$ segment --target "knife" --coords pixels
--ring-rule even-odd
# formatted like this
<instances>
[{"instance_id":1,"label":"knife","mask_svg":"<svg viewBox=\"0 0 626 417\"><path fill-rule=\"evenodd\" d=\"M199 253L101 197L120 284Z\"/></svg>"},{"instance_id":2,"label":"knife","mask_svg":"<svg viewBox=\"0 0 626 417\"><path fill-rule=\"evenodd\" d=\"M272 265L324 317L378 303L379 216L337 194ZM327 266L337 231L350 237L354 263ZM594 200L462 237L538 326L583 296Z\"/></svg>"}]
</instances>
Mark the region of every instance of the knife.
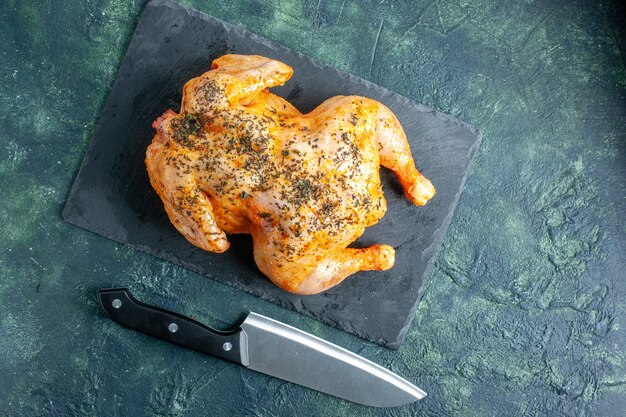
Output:
<instances>
[{"instance_id":1,"label":"knife","mask_svg":"<svg viewBox=\"0 0 626 417\"><path fill-rule=\"evenodd\" d=\"M180 314L142 303L135 299L126 288L99 289L98 298L102 307L112 320L131 329L207 354L230 361L256 371L360 404L378 407L393 407L408 404L425 397L426 393L411 383L390 371L356 354L300 330L264 316L251 312L239 326L227 331L219 331Z\"/></svg>"}]
</instances>

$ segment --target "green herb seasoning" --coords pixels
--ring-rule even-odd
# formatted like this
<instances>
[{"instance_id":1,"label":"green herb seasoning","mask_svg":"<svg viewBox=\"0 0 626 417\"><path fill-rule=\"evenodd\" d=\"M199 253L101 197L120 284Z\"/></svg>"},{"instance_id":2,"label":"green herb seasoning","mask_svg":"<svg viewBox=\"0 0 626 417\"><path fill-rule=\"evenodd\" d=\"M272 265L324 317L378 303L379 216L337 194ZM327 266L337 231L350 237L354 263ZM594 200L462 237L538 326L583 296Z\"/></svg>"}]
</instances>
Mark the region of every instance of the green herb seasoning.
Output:
<instances>
[{"instance_id":1,"label":"green herb seasoning","mask_svg":"<svg viewBox=\"0 0 626 417\"><path fill-rule=\"evenodd\" d=\"M172 121L171 126L173 133L173 139L182 146L189 147L194 147L196 143L194 139L189 136L196 135L202 128L200 117L194 114L188 114L181 117L178 117Z\"/></svg>"}]
</instances>

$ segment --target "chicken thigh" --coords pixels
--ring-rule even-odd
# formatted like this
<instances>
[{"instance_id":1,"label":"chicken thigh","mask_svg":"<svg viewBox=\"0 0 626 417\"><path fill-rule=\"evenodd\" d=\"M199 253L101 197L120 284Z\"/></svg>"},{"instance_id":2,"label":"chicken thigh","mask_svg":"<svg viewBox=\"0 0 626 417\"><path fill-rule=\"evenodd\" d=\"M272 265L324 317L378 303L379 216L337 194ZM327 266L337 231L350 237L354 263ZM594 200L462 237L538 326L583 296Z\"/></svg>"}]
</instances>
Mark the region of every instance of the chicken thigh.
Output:
<instances>
[{"instance_id":1,"label":"chicken thigh","mask_svg":"<svg viewBox=\"0 0 626 417\"><path fill-rule=\"evenodd\" d=\"M337 285L350 275L362 270L385 270L394 266L395 249L383 243L360 249L347 247L384 216L386 207L379 174L379 165L389 168L397 175L408 199L417 205L424 205L435 193L435 188L416 168L403 129L392 112L379 102L360 96L336 96L325 101L308 114L302 114L286 100L269 92L267 88L284 84L293 74L292 68L281 62L260 56L226 55L213 61L211 70L187 82L184 88L180 114L168 110L152 124L157 132L147 150L146 163L151 183L163 202L170 221L193 244L209 252L225 252L229 246L227 233L247 233L252 235L255 261L260 269L274 284L287 291L302 294L315 294Z\"/></svg>"}]
</instances>

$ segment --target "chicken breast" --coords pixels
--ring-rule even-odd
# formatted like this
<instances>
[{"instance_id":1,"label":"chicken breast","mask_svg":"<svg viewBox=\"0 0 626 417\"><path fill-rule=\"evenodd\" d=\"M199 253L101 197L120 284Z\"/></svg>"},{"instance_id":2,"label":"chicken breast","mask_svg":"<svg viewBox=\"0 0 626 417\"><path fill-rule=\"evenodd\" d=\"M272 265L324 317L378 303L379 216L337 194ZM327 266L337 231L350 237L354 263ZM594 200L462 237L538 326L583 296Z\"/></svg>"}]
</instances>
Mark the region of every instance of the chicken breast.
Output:
<instances>
[{"instance_id":1,"label":"chicken breast","mask_svg":"<svg viewBox=\"0 0 626 417\"><path fill-rule=\"evenodd\" d=\"M284 84L293 74L292 68L281 62L259 56L225 55L215 60L210 71L187 82L184 88L180 115L169 110L153 123L157 133L147 150L146 163L151 183L162 200L171 223L193 244L209 252L225 252L229 246L227 234L247 233L252 235L255 261L262 272L279 287L294 293L315 294L337 285L347 277L361 270L386 270L393 266L395 253L392 247L383 244L357 249L346 247L363 234L365 228L378 222L386 213L386 203L380 181L379 166L387 167L397 175L408 199L418 206L426 203L435 193L435 188L416 168L402 127L392 112L382 104L369 98L354 96L339 96L328 99L308 114L303 115L287 101L269 92L267 88Z\"/></svg>"}]
</instances>

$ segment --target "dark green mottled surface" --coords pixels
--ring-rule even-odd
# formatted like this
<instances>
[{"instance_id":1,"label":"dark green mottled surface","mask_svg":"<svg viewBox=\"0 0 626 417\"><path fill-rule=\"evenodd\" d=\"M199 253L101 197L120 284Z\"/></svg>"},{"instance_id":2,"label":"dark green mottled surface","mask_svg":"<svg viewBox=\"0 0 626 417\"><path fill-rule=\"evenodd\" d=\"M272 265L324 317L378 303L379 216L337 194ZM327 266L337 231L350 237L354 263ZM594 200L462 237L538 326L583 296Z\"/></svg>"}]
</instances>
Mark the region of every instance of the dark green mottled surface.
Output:
<instances>
[{"instance_id":1,"label":"dark green mottled surface","mask_svg":"<svg viewBox=\"0 0 626 417\"><path fill-rule=\"evenodd\" d=\"M539 1L501 2L484 0L443 2L346 1L192 2L195 7L474 124L484 131L482 147L407 340L398 352L390 351L62 222L59 215L143 3L120 0L71 2L3 0L0 4L0 383L0 416L79 415L126 416L151 415L289 415L623 416L626 405L626 76L619 10L607 3ZM397 371L426 390L430 396L419 404L391 410L368 409L301 388L122 329L100 314L94 298L96 288L125 284L144 300L187 313L221 328L250 309L290 323L359 353Z\"/></svg>"}]
</instances>

